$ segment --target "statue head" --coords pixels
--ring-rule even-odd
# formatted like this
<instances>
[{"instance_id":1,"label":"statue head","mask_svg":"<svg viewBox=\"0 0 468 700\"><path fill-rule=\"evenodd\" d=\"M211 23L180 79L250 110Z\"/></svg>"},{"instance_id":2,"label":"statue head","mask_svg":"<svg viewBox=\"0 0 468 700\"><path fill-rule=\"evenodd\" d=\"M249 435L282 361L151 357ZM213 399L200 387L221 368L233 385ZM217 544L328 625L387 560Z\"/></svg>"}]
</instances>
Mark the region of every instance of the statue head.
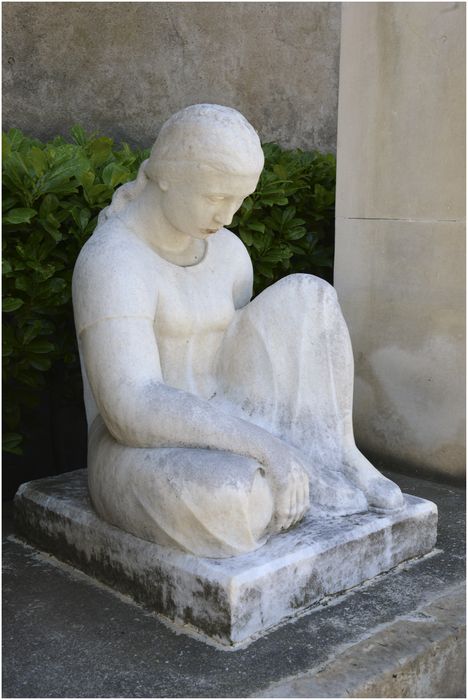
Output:
<instances>
[{"instance_id":1,"label":"statue head","mask_svg":"<svg viewBox=\"0 0 468 700\"><path fill-rule=\"evenodd\" d=\"M212 104L201 104L190 106L178 112L163 124L144 171L150 179L164 178L171 179L184 173L195 174L205 171L212 171L258 177L263 169L264 157L259 138L256 132L246 119L236 109Z\"/></svg>"},{"instance_id":2,"label":"statue head","mask_svg":"<svg viewBox=\"0 0 468 700\"><path fill-rule=\"evenodd\" d=\"M206 227L206 233L211 233L222 225L227 225L244 198L254 191L264 165L264 157L258 134L241 113L232 108L211 104L200 104L189 106L173 115L162 126L149 158L142 163L135 181L124 185L115 192L111 205L101 212L98 221L100 223L123 209L128 202L137 198L147 184L156 185L164 195L163 199L169 219L181 211L183 203L191 193L200 195L205 192L207 205L213 207L213 222ZM221 203L221 194L231 195L225 201Z\"/></svg>"},{"instance_id":3,"label":"statue head","mask_svg":"<svg viewBox=\"0 0 468 700\"><path fill-rule=\"evenodd\" d=\"M145 168L146 175L159 190L159 206L167 221L177 230L196 238L205 238L231 222L232 218L244 199L255 190L264 162L264 158L259 138L254 129L240 113L233 109L216 105L203 104L191 106L175 114L163 125Z\"/></svg>"}]
</instances>

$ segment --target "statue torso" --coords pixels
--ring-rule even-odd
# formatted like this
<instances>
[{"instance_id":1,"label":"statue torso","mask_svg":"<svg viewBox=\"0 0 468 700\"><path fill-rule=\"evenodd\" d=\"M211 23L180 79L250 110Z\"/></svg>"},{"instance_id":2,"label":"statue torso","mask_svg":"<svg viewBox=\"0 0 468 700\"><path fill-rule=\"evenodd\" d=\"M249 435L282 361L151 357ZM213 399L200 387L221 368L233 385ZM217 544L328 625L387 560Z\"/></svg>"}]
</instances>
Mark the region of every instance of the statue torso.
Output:
<instances>
[{"instance_id":1,"label":"statue torso","mask_svg":"<svg viewBox=\"0 0 468 700\"><path fill-rule=\"evenodd\" d=\"M224 334L235 314L233 295L234 278L233 271L226 268L226 239L233 234L220 232L209 239L206 254L199 264L188 267L180 267L155 256L154 267L158 298L154 318L154 329L159 349L162 369L165 382L177 388L184 389L208 399L214 390L214 373L217 354Z\"/></svg>"},{"instance_id":2,"label":"statue torso","mask_svg":"<svg viewBox=\"0 0 468 700\"><path fill-rule=\"evenodd\" d=\"M225 332L235 314L234 289L239 277L239 271L250 265L246 251L239 239L224 228L208 239L205 255L198 264L186 267L178 266L163 259L127 229L115 223L111 227L110 222L98 228L83 249L74 292L78 334L86 326L108 317L137 316L151 318L160 359L164 383L188 391L204 398L210 398L216 390L215 375L217 355ZM93 287L95 277L99 277L93 307L88 313L80 314L79 305L86 307L85 303L76 303L80 294L79 285ZM99 295L104 279L106 283L104 294Z\"/></svg>"}]
</instances>

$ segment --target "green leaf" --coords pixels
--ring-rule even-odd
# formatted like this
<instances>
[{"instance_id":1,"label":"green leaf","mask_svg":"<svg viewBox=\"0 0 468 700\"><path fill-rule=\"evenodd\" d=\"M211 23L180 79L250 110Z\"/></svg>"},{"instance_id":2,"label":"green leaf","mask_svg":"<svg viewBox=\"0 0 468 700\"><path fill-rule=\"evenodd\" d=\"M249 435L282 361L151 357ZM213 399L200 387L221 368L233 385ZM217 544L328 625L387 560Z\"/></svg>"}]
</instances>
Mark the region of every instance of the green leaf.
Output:
<instances>
[{"instance_id":1,"label":"green leaf","mask_svg":"<svg viewBox=\"0 0 468 700\"><path fill-rule=\"evenodd\" d=\"M8 133L8 138L10 145L12 151L17 150L21 144L24 140L24 136L20 130L15 128L11 128Z\"/></svg>"},{"instance_id":2,"label":"green leaf","mask_svg":"<svg viewBox=\"0 0 468 700\"><path fill-rule=\"evenodd\" d=\"M298 246L296 246L292 244L290 244L289 247L290 251L294 254L304 254L304 250Z\"/></svg>"},{"instance_id":3,"label":"green leaf","mask_svg":"<svg viewBox=\"0 0 468 700\"><path fill-rule=\"evenodd\" d=\"M44 381L43 376L23 370L16 371L16 379L23 384L28 387L32 389L37 391L41 389L44 385Z\"/></svg>"},{"instance_id":4,"label":"green leaf","mask_svg":"<svg viewBox=\"0 0 468 700\"><path fill-rule=\"evenodd\" d=\"M280 206L285 205L288 203L288 199L285 197L278 195L268 195L262 198L263 203L269 206L279 205Z\"/></svg>"},{"instance_id":5,"label":"green leaf","mask_svg":"<svg viewBox=\"0 0 468 700\"><path fill-rule=\"evenodd\" d=\"M92 163L94 167L101 165L106 162L110 155L113 143L112 139L105 137L99 137L101 138L95 139L88 144L88 151Z\"/></svg>"},{"instance_id":6,"label":"green leaf","mask_svg":"<svg viewBox=\"0 0 468 700\"><path fill-rule=\"evenodd\" d=\"M8 195L4 190L4 195L2 201L2 211L5 213L16 206L20 203L19 198L16 196Z\"/></svg>"},{"instance_id":7,"label":"green leaf","mask_svg":"<svg viewBox=\"0 0 468 700\"><path fill-rule=\"evenodd\" d=\"M91 217L91 211L86 207L82 207L77 205L72 208L70 212L74 221L77 225L80 231L84 231Z\"/></svg>"},{"instance_id":8,"label":"green leaf","mask_svg":"<svg viewBox=\"0 0 468 700\"><path fill-rule=\"evenodd\" d=\"M30 365L36 369L43 372L49 370L52 365L51 359L47 358L34 358L30 360Z\"/></svg>"},{"instance_id":9,"label":"green leaf","mask_svg":"<svg viewBox=\"0 0 468 700\"><path fill-rule=\"evenodd\" d=\"M55 345L47 340L39 339L35 339L28 344L28 351L31 352L41 354L46 354L51 352L55 350Z\"/></svg>"},{"instance_id":10,"label":"green leaf","mask_svg":"<svg viewBox=\"0 0 468 700\"><path fill-rule=\"evenodd\" d=\"M109 163L103 170L102 175L102 179L105 184L113 188L120 184L127 182L131 177L128 169L120 165L113 163Z\"/></svg>"},{"instance_id":11,"label":"green leaf","mask_svg":"<svg viewBox=\"0 0 468 700\"><path fill-rule=\"evenodd\" d=\"M34 171L37 176L41 176L47 170L48 164L47 157L43 150L35 146L31 148L29 154L29 158L32 164Z\"/></svg>"},{"instance_id":12,"label":"green leaf","mask_svg":"<svg viewBox=\"0 0 468 700\"><path fill-rule=\"evenodd\" d=\"M58 242L62 240L62 234L59 229L59 222L54 218L52 214L50 214L44 219L40 219L40 222L45 230L48 232L55 242Z\"/></svg>"},{"instance_id":13,"label":"green leaf","mask_svg":"<svg viewBox=\"0 0 468 700\"><path fill-rule=\"evenodd\" d=\"M5 338L2 338L2 355L4 358L9 357L13 354L14 350L14 349L11 343L6 342Z\"/></svg>"},{"instance_id":14,"label":"green leaf","mask_svg":"<svg viewBox=\"0 0 468 700\"><path fill-rule=\"evenodd\" d=\"M86 146L88 139L86 133L83 128L79 125L75 125L69 130L76 144L80 146Z\"/></svg>"},{"instance_id":15,"label":"green leaf","mask_svg":"<svg viewBox=\"0 0 468 700\"><path fill-rule=\"evenodd\" d=\"M252 196L248 196L244 201L241 208L241 213L245 214L249 213L252 209L253 207L254 201Z\"/></svg>"},{"instance_id":16,"label":"green leaf","mask_svg":"<svg viewBox=\"0 0 468 700\"><path fill-rule=\"evenodd\" d=\"M25 291L26 293L30 294L32 289L34 285L33 281L30 275L21 275L15 278L15 288L21 291Z\"/></svg>"},{"instance_id":17,"label":"green leaf","mask_svg":"<svg viewBox=\"0 0 468 700\"><path fill-rule=\"evenodd\" d=\"M7 312L7 313L15 311L21 307L24 303L23 299L12 297L7 297L2 300L2 308L3 312Z\"/></svg>"},{"instance_id":18,"label":"green leaf","mask_svg":"<svg viewBox=\"0 0 468 700\"><path fill-rule=\"evenodd\" d=\"M49 286L50 290L55 294L57 294L63 291L67 286L67 284L65 280L61 278L56 277L50 281Z\"/></svg>"},{"instance_id":19,"label":"green leaf","mask_svg":"<svg viewBox=\"0 0 468 700\"><path fill-rule=\"evenodd\" d=\"M79 184L81 184L85 189L89 189L93 184L95 179L95 175L92 171L88 170L87 171L80 173L77 179L78 179Z\"/></svg>"},{"instance_id":20,"label":"green leaf","mask_svg":"<svg viewBox=\"0 0 468 700\"><path fill-rule=\"evenodd\" d=\"M259 262L256 266L257 271L261 273L262 275L268 279L273 279L273 273L272 268L267 265L263 263Z\"/></svg>"},{"instance_id":21,"label":"green leaf","mask_svg":"<svg viewBox=\"0 0 468 700\"><path fill-rule=\"evenodd\" d=\"M89 187L86 194L90 204L96 204L99 202L103 205L108 201L110 201L112 195L112 191L110 187L104 184L100 184L96 185Z\"/></svg>"},{"instance_id":22,"label":"green leaf","mask_svg":"<svg viewBox=\"0 0 468 700\"><path fill-rule=\"evenodd\" d=\"M29 223L31 220L37 213L34 209L28 208L17 208L15 209L11 209L2 219L3 223L17 224L24 223Z\"/></svg>"},{"instance_id":23,"label":"green leaf","mask_svg":"<svg viewBox=\"0 0 468 700\"><path fill-rule=\"evenodd\" d=\"M289 241L298 240L302 238L306 235L306 231L305 227L300 226L289 229L285 233L285 238Z\"/></svg>"},{"instance_id":24,"label":"green leaf","mask_svg":"<svg viewBox=\"0 0 468 700\"><path fill-rule=\"evenodd\" d=\"M56 195L52 194L46 194L43 199L39 209L39 216L42 218L47 218L47 216L58 209L59 205L59 200Z\"/></svg>"},{"instance_id":25,"label":"green leaf","mask_svg":"<svg viewBox=\"0 0 468 700\"><path fill-rule=\"evenodd\" d=\"M50 165L49 169L38 181L36 185L35 192L35 197L48 193L65 194L75 192L76 188L73 182L69 182L70 178L74 178L79 177L80 173L87 169L89 165L87 159L79 152L68 144L49 151Z\"/></svg>"},{"instance_id":26,"label":"green leaf","mask_svg":"<svg viewBox=\"0 0 468 700\"><path fill-rule=\"evenodd\" d=\"M22 341L23 345L27 345L35 338L41 333L42 327L40 320L36 320L31 323L24 329Z\"/></svg>"},{"instance_id":27,"label":"green leaf","mask_svg":"<svg viewBox=\"0 0 468 700\"><path fill-rule=\"evenodd\" d=\"M248 230L244 228L240 228L240 236L244 244L248 247L252 246L253 241L253 237L252 233Z\"/></svg>"},{"instance_id":28,"label":"green leaf","mask_svg":"<svg viewBox=\"0 0 468 700\"><path fill-rule=\"evenodd\" d=\"M275 263L280 262L289 258L292 254L291 252L285 249L278 249L274 250L271 250L262 255L261 262L263 263L270 262Z\"/></svg>"},{"instance_id":29,"label":"green leaf","mask_svg":"<svg viewBox=\"0 0 468 700\"><path fill-rule=\"evenodd\" d=\"M263 254L269 246L271 238L267 235L258 232L252 236L252 246L258 251Z\"/></svg>"},{"instance_id":30,"label":"green leaf","mask_svg":"<svg viewBox=\"0 0 468 700\"><path fill-rule=\"evenodd\" d=\"M23 438L19 433L7 432L2 435L2 450L5 452L18 455L22 454L22 450L20 448Z\"/></svg>"},{"instance_id":31,"label":"green leaf","mask_svg":"<svg viewBox=\"0 0 468 700\"><path fill-rule=\"evenodd\" d=\"M273 171L279 178L283 179L287 179L288 177L288 172L287 168L283 165L279 164L277 164L272 167Z\"/></svg>"},{"instance_id":32,"label":"green leaf","mask_svg":"<svg viewBox=\"0 0 468 700\"><path fill-rule=\"evenodd\" d=\"M253 222L249 221L247 225L249 229L262 233L266 232L265 231L265 224L258 222Z\"/></svg>"},{"instance_id":33,"label":"green leaf","mask_svg":"<svg viewBox=\"0 0 468 700\"><path fill-rule=\"evenodd\" d=\"M286 224L290 223L294 217L296 212L296 210L294 206L287 206L282 212L282 225L286 227Z\"/></svg>"},{"instance_id":34,"label":"green leaf","mask_svg":"<svg viewBox=\"0 0 468 700\"><path fill-rule=\"evenodd\" d=\"M2 132L2 156L4 160L8 158L11 153L11 147L10 140L6 134Z\"/></svg>"},{"instance_id":35,"label":"green leaf","mask_svg":"<svg viewBox=\"0 0 468 700\"><path fill-rule=\"evenodd\" d=\"M14 431L17 427L19 425L21 416L19 407L18 403L17 403L8 396L9 391L5 391L8 404L4 408L5 423L9 430ZM18 393L15 394L18 396Z\"/></svg>"}]
</instances>

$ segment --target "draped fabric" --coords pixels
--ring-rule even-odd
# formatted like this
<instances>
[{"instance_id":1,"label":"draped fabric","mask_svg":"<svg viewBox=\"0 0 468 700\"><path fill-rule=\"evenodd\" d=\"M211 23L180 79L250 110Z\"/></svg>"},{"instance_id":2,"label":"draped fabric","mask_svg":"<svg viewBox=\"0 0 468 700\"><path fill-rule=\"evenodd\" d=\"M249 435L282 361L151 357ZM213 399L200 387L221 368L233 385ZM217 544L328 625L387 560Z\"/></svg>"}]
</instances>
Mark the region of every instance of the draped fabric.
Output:
<instances>
[{"instance_id":1,"label":"draped fabric","mask_svg":"<svg viewBox=\"0 0 468 700\"><path fill-rule=\"evenodd\" d=\"M318 278L308 275L292 275L271 286L246 306L236 312L225 333L213 366L214 393L210 399L213 406L256 424L302 451L309 465L311 508L341 514L366 510L367 503L363 493L347 481L340 470L344 442L352 438L353 359L349 337L333 288ZM95 508L106 520L144 539L178 547L201 556L225 557L251 551L264 543L273 511L273 497L261 466L255 460L230 453L211 450L176 448L130 448L116 443L99 415L91 425L89 441L89 468L90 490Z\"/></svg>"}]
</instances>

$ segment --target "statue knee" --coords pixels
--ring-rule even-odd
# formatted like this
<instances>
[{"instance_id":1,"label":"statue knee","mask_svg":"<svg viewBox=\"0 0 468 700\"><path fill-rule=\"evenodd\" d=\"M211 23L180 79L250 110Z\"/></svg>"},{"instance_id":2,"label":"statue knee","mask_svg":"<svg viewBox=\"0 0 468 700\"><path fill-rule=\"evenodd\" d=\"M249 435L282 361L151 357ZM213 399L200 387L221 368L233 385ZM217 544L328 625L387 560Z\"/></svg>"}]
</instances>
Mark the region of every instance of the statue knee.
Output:
<instances>
[{"instance_id":1,"label":"statue knee","mask_svg":"<svg viewBox=\"0 0 468 700\"><path fill-rule=\"evenodd\" d=\"M337 294L335 288L327 281L317 276L310 274L298 274L291 277L300 277L299 284L309 293L319 294L336 300Z\"/></svg>"},{"instance_id":2,"label":"statue knee","mask_svg":"<svg viewBox=\"0 0 468 700\"><path fill-rule=\"evenodd\" d=\"M238 479L231 480L235 473L224 484L216 489L199 485L195 488L183 490L180 506L190 517L186 519L187 528L184 534L186 549L202 556L215 557L235 556L253 551L264 543L274 511L274 504L272 490L261 468L252 469L252 460L233 455L239 466Z\"/></svg>"},{"instance_id":3,"label":"statue knee","mask_svg":"<svg viewBox=\"0 0 468 700\"><path fill-rule=\"evenodd\" d=\"M293 273L295 274L288 275L277 282L272 287L266 288L272 290L276 288L279 290L281 288L283 293L288 291L296 294L301 292L312 293L319 293L334 296L336 296L336 290L329 282L315 275L304 273Z\"/></svg>"},{"instance_id":4,"label":"statue knee","mask_svg":"<svg viewBox=\"0 0 468 700\"><path fill-rule=\"evenodd\" d=\"M273 499L270 487L259 465L255 460L231 453L220 453L216 451L178 448L136 449L117 444L103 424L97 426L90 441L89 484L92 502L101 518L140 538L166 546L174 546L197 556L221 558L247 553L256 549L265 541L266 531L273 514Z\"/></svg>"}]
</instances>

